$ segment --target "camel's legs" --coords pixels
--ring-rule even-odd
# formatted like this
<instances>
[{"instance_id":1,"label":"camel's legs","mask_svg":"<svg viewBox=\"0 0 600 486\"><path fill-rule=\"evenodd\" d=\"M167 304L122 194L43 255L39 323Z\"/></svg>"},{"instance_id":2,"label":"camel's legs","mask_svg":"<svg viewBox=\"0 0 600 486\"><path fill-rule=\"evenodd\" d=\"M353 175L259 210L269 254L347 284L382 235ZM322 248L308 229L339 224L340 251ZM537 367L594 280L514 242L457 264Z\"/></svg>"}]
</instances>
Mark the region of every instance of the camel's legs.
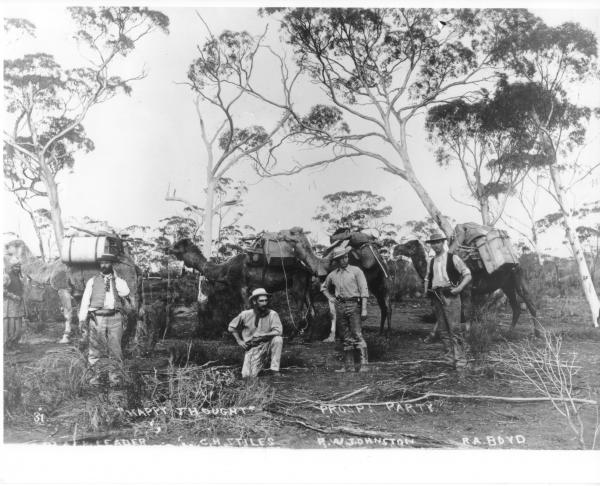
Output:
<instances>
[{"instance_id":1,"label":"camel's legs","mask_svg":"<svg viewBox=\"0 0 600 486\"><path fill-rule=\"evenodd\" d=\"M377 300L380 310L381 317L380 324L380 334L383 334L386 320L388 321L388 334L391 329L390 321L391 317L391 313L389 307L389 299L387 290L383 284L378 288L376 290L375 296Z\"/></svg>"},{"instance_id":2,"label":"camel's legs","mask_svg":"<svg viewBox=\"0 0 600 486\"><path fill-rule=\"evenodd\" d=\"M517 322L520 316L521 311L520 306L517 300L516 295L515 289L513 285L510 284L502 288L503 292L507 295L512 311L512 315L511 330L515 328Z\"/></svg>"},{"instance_id":3,"label":"camel's legs","mask_svg":"<svg viewBox=\"0 0 600 486\"><path fill-rule=\"evenodd\" d=\"M65 325L64 332L62 337L59 343L64 344L69 344L72 331L71 324L73 309L71 297L71 293L69 289L58 289L59 301L60 299Z\"/></svg>"},{"instance_id":4,"label":"camel's legs","mask_svg":"<svg viewBox=\"0 0 600 486\"><path fill-rule=\"evenodd\" d=\"M336 315L335 306L332 302L328 302L330 315L331 317L331 324L330 333L329 337L324 340L323 342L335 342L336 328Z\"/></svg>"},{"instance_id":5,"label":"camel's legs","mask_svg":"<svg viewBox=\"0 0 600 486\"><path fill-rule=\"evenodd\" d=\"M540 338L541 334L541 326L537 317L537 312L532 300L531 296L525 284L521 275L515 274L515 288L517 293L525 303L528 310L530 314L533 325L534 335Z\"/></svg>"}]
</instances>

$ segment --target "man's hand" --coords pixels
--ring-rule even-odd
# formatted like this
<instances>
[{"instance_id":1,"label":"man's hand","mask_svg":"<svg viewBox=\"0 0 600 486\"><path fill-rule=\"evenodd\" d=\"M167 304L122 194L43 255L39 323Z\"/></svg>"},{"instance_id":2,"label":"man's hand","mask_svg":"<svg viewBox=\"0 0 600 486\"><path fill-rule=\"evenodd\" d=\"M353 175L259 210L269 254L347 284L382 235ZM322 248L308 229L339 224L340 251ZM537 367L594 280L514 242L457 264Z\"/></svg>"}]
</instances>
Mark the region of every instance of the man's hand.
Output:
<instances>
[{"instance_id":1,"label":"man's hand","mask_svg":"<svg viewBox=\"0 0 600 486\"><path fill-rule=\"evenodd\" d=\"M449 290L452 295L456 295L460 294L461 290L463 290L458 287L455 287Z\"/></svg>"},{"instance_id":2,"label":"man's hand","mask_svg":"<svg viewBox=\"0 0 600 486\"><path fill-rule=\"evenodd\" d=\"M240 347L246 351L250 348L248 346L243 340L239 339L238 339L237 342Z\"/></svg>"}]
</instances>

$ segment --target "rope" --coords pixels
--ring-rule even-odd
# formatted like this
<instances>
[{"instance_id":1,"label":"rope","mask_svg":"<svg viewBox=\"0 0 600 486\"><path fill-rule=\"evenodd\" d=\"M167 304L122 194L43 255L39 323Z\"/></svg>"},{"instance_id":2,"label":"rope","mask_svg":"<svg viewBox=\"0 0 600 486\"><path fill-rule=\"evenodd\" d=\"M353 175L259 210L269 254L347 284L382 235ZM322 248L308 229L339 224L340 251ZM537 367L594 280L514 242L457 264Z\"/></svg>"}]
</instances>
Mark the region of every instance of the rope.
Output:
<instances>
[{"instance_id":1,"label":"rope","mask_svg":"<svg viewBox=\"0 0 600 486\"><path fill-rule=\"evenodd\" d=\"M289 297L287 275L282 257L281 264L284 276L285 286L285 291L288 309L288 310L293 327L301 334L303 333L304 329L300 329L296 326L294 318L292 312ZM283 249L280 240L274 240L278 244L281 256L283 254Z\"/></svg>"},{"instance_id":2,"label":"rope","mask_svg":"<svg viewBox=\"0 0 600 486\"><path fill-rule=\"evenodd\" d=\"M374 257L377 262L382 270L386 278L389 278L389 276L384 267L382 263L377 256L374 251L371 245L367 243L367 245Z\"/></svg>"}]
</instances>

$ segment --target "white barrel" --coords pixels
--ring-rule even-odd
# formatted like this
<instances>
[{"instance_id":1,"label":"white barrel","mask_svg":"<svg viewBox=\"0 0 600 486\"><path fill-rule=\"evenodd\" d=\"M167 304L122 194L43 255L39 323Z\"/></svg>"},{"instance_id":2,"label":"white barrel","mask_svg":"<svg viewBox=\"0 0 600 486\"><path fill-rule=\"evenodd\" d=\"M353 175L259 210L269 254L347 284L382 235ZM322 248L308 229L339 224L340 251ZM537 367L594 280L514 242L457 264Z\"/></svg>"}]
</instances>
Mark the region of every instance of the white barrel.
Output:
<instances>
[{"instance_id":1,"label":"white barrel","mask_svg":"<svg viewBox=\"0 0 600 486\"><path fill-rule=\"evenodd\" d=\"M67 264L82 263L95 263L103 254L108 253L107 236L74 236L72 237L67 237L63 239L62 254L62 261Z\"/></svg>"}]
</instances>

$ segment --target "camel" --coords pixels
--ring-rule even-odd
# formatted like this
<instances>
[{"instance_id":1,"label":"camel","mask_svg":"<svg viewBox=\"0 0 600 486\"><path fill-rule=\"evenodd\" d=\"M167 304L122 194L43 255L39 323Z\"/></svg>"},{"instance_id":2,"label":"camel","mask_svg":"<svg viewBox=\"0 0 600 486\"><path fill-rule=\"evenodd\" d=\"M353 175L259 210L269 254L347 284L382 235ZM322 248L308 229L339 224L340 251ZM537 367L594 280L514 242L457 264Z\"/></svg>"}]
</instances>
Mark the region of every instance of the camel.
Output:
<instances>
[{"instance_id":1,"label":"camel","mask_svg":"<svg viewBox=\"0 0 600 486\"><path fill-rule=\"evenodd\" d=\"M473 265L470 259L465 260L472 273L472 281L462 293L464 313L468 323L472 322L475 310L480 308L486 298L495 291L499 289L507 296L512 312L511 332L515 327L521 314L521 309L517 299L517 295L524 301L532 318L534 333L538 337L540 333L537 318L537 314L528 290L526 286L520 265L515 265L503 267L489 275L485 270ZM419 276L424 279L428 270L428 256L424 245L421 241L414 239L398 245L394 250L394 256L403 255L410 258ZM436 324L433 334L438 329Z\"/></svg>"},{"instance_id":2,"label":"camel","mask_svg":"<svg viewBox=\"0 0 600 486\"><path fill-rule=\"evenodd\" d=\"M5 245L5 255L14 255L20 260L22 267L22 273L27 281L26 286L32 287L32 294L40 294L40 287L48 286L58 293L64 320L64 331L59 344L70 344L72 335L73 299L79 300L83 293L87 280L95 275L98 271L97 265L93 263L87 264L68 265L57 259L50 262L46 262L35 256L22 240L13 240ZM126 281L130 289L133 304L128 316L128 321L123 337L123 348L127 345L130 338L135 335L141 302L141 271L127 254L119 258L119 262L114 264L114 268L117 275Z\"/></svg>"},{"instance_id":3,"label":"camel","mask_svg":"<svg viewBox=\"0 0 600 486\"><path fill-rule=\"evenodd\" d=\"M183 261L186 266L195 269L201 274L198 295L199 311L205 312L208 299L203 290L206 280L210 283L220 283L225 285L241 298L242 310L248 306L248 289L264 288L271 293L279 291L290 291L294 298L302 303L300 311L306 306L305 319L312 311L312 304L309 291L311 280L311 273L300 264L291 267L269 266L250 266L250 256L246 253L241 253L234 256L222 263L215 263L208 261L201 251L191 240L186 238L175 243L167 252L179 260Z\"/></svg>"},{"instance_id":4,"label":"camel","mask_svg":"<svg viewBox=\"0 0 600 486\"><path fill-rule=\"evenodd\" d=\"M349 255L349 263L362 269L365 274L370 292L376 297L381 314L380 329L380 334L384 333L385 322L387 321L387 332L391 332L391 312L390 295L391 283L386 265L378 251L370 242L355 250L351 251ZM316 256L302 228L297 227L279 232L279 237L290 243L294 248L298 259L306 264L315 276L323 278L334 269L334 263L329 259ZM330 304L330 311L333 311L332 318L332 326L329 341L335 336L335 311Z\"/></svg>"}]
</instances>

